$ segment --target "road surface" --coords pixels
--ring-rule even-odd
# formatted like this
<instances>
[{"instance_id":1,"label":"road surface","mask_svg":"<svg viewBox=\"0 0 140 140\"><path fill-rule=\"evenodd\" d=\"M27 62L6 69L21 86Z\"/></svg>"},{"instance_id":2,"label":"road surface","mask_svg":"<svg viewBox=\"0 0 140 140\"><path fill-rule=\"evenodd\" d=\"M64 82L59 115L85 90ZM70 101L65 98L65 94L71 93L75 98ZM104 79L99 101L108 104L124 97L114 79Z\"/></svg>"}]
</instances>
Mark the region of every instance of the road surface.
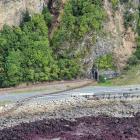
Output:
<instances>
[{"instance_id":1,"label":"road surface","mask_svg":"<svg viewBox=\"0 0 140 140\"><path fill-rule=\"evenodd\" d=\"M53 100L66 99L72 96L76 96L93 95L100 96L104 94L109 94L114 96L115 95L123 95L124 93L128 93L140 95L140 85L134 85L130 86L113 86L109 87L101 86L87 86L82 88L74 89L69 91L65 91L64 89L63 93L59 88L58 92L57 89L53 91L55 92L50 94L48 90L33 91L29 92L27 91L19 93L11 92L13 93L5 93L1 95L0 96L0 103L4 102L7 103L13 103L20 102L24 100L30 100L36 98L36 99L41 98L43 98L47 100Z\"/></svg>"},{"instance_id":2,"label":"road surface","mask_svg":"<svg viewBox=\"0 0 140 140\"><path fill-rule=\"evenodd\" d=\"M56 91L52 93L51 94L48 90L44 90L28 92L27 91L19 93L9 93L1 94L0 97L0 102L1 102L5 101L5 105L1 105L2 108L0 112L0 129L2 129L6 127L9 127L14 126L21 123L22 122L28 122L37 120L41 120L45 118L67 118L83 116L92 115L98 115L101 113L110 114L113 116L118 117L127 116L125 117L132 116L135 112L139 112L140 108L140 87L139 85L127 86L122 86L116 87L118 86L111 87L97 86L93 86L89 85L91 86L87 86L80 88L75 89L60 91ZM119 102L123 100L119 100L121 99L126 99L127 97L126 103L123 102ZM103 98L106 100L98 100L101 99ZM128 100L132 98L135 100ZM113 98L114 102L111 102Z\"/></svg>"}]
</instances>

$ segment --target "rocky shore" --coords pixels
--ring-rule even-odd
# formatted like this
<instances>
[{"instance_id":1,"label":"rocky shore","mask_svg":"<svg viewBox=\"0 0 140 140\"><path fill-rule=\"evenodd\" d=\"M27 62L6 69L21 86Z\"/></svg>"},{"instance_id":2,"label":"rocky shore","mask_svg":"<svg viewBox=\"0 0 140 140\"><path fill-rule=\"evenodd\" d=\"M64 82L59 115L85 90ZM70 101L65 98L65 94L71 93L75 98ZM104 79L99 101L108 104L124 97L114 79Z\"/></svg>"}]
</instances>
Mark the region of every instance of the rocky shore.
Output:
<instances>
[{"instance_id":1,"label":"rocky shore","mask_svg":"<svg viewBox=\"0 0 140 140\"><path fill-rule=\"evenodd\" d=\"M140 103L139 90L129 90L129 88L123 89L123 92L135 92L129 96L121 96L120 90L116 89L112 90L112 95L110 92L110 95L106 94L106 98L100 94L104 88L101 89L89 87L78 90L56 94L47 94L47 96L40 94L43 96L37 96L37 98L25 98L23 103L22 97L18 102L12 102L6 105L1 106L0 111L0 140L140 140L140 116L138 112L140 112ZM95 91L99 92L97 95L99 96L94 96ZM106 91L111 91L111 89L106 89ZM87 91L89 90L92 91L91 93Z\"/></svg>"},{"instance_id":2,"label":"rocky shore","mask_svg":"<svg viewBox=\"0 0 140 140\"><path fill-rule=\"evenodd\" d=\"M72 120L60 119L53 119L49 120L43 119L43 120L30 123L23 123L17 126L10 128L4 129L0 131L0 140L139 140L140 138L140 117L136 115L135 117L129 118L125 118L105 117L101 116L95 117L83 117Z\"/></svg>"},{"instance_id":3,"label":"rocky shore","mask_svg":"<svg viewBox=\"0 0 140 140\"><path fill-rule=\"evenodd\" d=\"M84 117L93 116L98 118L98 116L105 116L119 118L130 117L130 118L134 117L137 112L139 112L140 106L140 99L136 99L130 100L132 99L122 100L110 100L104 99L100 100L96 99L88 99L84 97L80 96L82 97L70 97L66 99L46 101L48 97L34 99L30 101L28 101L24 104L22 106L18 106L14 111L8 114L0 116L0 129L2 133L6 129L11 129L19 125L19 126L24 123L32 124L37 121L48 120L48 121L52 119L55 121L55 119L74 120L78 118ZM10 106L6 106L8 107L3 108L3 112L10 108ZM12 107L15 104L11 104Z\"/></svg>"}]
</instances>

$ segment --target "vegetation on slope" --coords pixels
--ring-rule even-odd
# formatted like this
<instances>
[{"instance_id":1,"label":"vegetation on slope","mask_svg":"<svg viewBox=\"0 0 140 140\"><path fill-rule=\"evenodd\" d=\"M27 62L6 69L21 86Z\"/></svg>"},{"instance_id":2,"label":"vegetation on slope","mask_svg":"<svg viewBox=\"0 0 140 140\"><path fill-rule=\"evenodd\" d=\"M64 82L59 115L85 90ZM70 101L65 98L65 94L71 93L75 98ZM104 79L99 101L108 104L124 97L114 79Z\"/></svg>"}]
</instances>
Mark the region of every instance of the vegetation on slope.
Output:
<instances>
[{"instance_id":1,"label":"vegetation on slope","mask_svg":"<svg viewBox=\"0 0 140 140\"><path fill-rule=\"evenodd\" d=\"M140 63L140 7L138 7L138 10L137 8L135 13L133 7L130 11L130 4L132 8L131 2L129 2L128 10L126 12L124 16L125 21L124 24L126 28L132 27L136 34L137 34L137 39L136 37L137 43L137 48L135 52L132 57L128 60L128 64L127 68L128 67L134 66Z\"/></svg>"},{"instance_id":2,"label":"vegetation on slope","mask_svg":"<svg viewBox=\"0 0 140 140\"><path fill-rule=\"evenodd\" d=\"M110 85L135 85L140 83L140 65L138 64L139 65L132 66L126 71L123 72L121 76L115 79L111 80L107 82L109 86Z\"/></svg>"},{"instance_id":3,"label":"vegetation on slope","mask_svg":"<svg viewBox=\"0 0 140 140\"><path fill-rule=\"evenodd\" d=\"M140 56L140 22L140 9L138 5L133 1L129 0L110 0L111 3L114 10L114 13L120 7L123 5L125 11L123 17L124 15L124 26L126 30L126 31L130 28L134 31L137 36L136 35L137 42L137 46L136 50L133 55L129 59L125 69L122 71L122 75L120 77L113 80L109 80L107 81L103 80L104 83L101 84L106 85L121 85L132 84L136 84L140 83L139 78L139 74ZM106 63L105 66L107 65Z\"/></svg>"},{"instance_id":4,"label":"vegetation on slope","mask_svg":"<svg viewBox=\"0 0 140 140\"><path fill-rule=\"evenodd\" d=\"M102 22L105 16L104 10L102 8L101 3L102 5L102 0L86 0L88 1L82 0L70 0L65 7L61 22L58 30L55 34L52 40L52 42L53 46L57 48L59 46L65 41L70 41L77 40L83 37L84 35L92 30L96 31L100 30L102 26Z\"/></svg>"},{"instance_id":5,"label":"vegetation on slope","mask_svg":"<svg viewBox=\"0 0 140 140\"><path fill-rule=\"evenodd\" d=\"M61 18L61 22L58 30L55 34L51 41L49 40L48 33L48 29L50 27L52 20L51 14L47 8L43 10L42 14L36 14L30 18L28 11L25 15L23 22L20 27L10 27L5 25L0 33L0 87L14 86L24 82L28 83L29 82L39 82L56 80L65 79L70 79L78 77L80 74L80 65L79 56L69 55L71 51L70 49L62 48L64 42L70 42L75 41L81 39L84 35L92 30L97 32L101 29L102 25L102 21L104 20L104 13L102 7L102 0L70 0L66 5L64 9L64 13Z\"/></svg>"},{"instance_id":6,"label":"vegetation on slope","mask_svg":"<svg viewBox=\"0 0 140 140\"><path fill-rule=\"evenodd\" d=\"M113 62L113 58L112 54L106 54L108 55L104 55L98 58L95 63L96 67L98 64L98 68L101 70L103 70L114 69L115 67Z\"/></svg>"},{"instance_id":7,"label":"vegetation on slope","mask_svg":"<svg viewBox=\"0 0 140 140\"><path fill-rule=\"evenodd\" d=\"M15 27L11 28L7 26L4 26L3 31L2 29L0 37L1 43L0 42L1 54L1 60L0 58L1 65L1 69L0 82L1 86L12 86L18 84L23 81L23 82L27 82L29 81L34 82L41 81L50 80L57 77L56 72L57 74L57 66L52 56L53 53L49 45L48 34L48 29L42 15L34 15L30 21L24 23L21 27Z\"/></svg>"},{"instance_id":8,"label":"vegetation on slope","mask_svg":"<svg viewBox=\"0 0 140 140\"><path fill-rule=\"evenodd\" d=\"M33 82L31 83L39 82L65 79L74 79L82 75L81 60L83 57L84 52L81 52L81 54L75 54L74 52L77 48L76 43L84 38L85 35L93 31L95 34L94 38L96 38L96 34L100 32L102 28L102 24L106 16L105 12L103 8L103 0L70 0L65 4L63 13L61 15L61 19L59 25L57 29L51 38L49 38L49 32L53 23L53 18L48 8L44 7L42 14L36 14L30 18L29 14L26 11L23 21L19 27L10 27L5 25L0 33L0 87L5 87L18 85L24 82L24 83ZM139 14L134 14L137 12L132 12L136 9L131 6L131 1L127 0L110 0L115 11L117 9L119 3L123 4L124 2L127 6L126 12L124 15L124 24L126 28L133 27L134 31L138 33L138 47L136 51L133 56L129 59L128 63L130 66L138 64L140 60L140 30L140 23ZM111 55L105 55L97 60L101 69L113 68L112 59L113 59ZM134 21L139 22L134 24Z\"/></svg>"}]
</instances>

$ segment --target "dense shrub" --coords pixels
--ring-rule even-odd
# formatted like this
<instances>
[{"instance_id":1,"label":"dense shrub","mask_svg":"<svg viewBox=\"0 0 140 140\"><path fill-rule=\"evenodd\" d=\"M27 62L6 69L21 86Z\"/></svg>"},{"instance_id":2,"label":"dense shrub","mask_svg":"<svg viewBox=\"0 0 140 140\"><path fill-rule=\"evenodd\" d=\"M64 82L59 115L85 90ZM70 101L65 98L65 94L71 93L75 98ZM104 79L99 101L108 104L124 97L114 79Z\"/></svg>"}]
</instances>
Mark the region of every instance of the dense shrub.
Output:
<instances>
[{"instance_id":1,"label":"dense shrub","mask_svg":"<svg viewBox=\"0 0 140 140\"><path fill-rule=\"evenodd\" d=\"M128 63L130 65L134 65L138 64L139 60L138 62L138 59L136 55L133 55L133 56L129 58Z\"/></svg>"},{"instance_id":2,"label":"dense shrub","mask_svg":"<svg viewBox=\"0 0 140 140\"><path fill-rule=\"evenodd\" d=\"M64 14L62 15L62 19L59 28L55 34L52 40L52 45L55 49L59 50L57 49L66 41L73 42L71 41L78 40L84 36L84 35L92 30L98 32L102 27L102 21L104 20L105 14L105 13L101 5L102 1L100 0L96 1L98 0L92 1L94 0L70 0L66 5L64 10Z\"/></svg>"},{"instance_id":3,"label":"dense shrub","mask_svg":"<svg viewBox=\"0 0 140 140\"><path fill-rule=\"evenodd\" d=\"M140 62L140 61L139 61L137 61L140 60L140 8L139 10L139 18L137 26L137 31L138 35L137 40L137 48L135 54L134 52L134 56L137 57L134 59L138 59L136 62L138 63L139 62Z\"/></svg>"},{"instance_id":4,"label":"dense shrub","mask_svg":"<svg viewBox=\"0 0 140 140\"><path fill-rule=\"evenodd\" d=\"M54 35L51 41L51 46L50 41L48 35L48 28L50 28L52 24L53 16L52 16L49 8L45 7L41 14L36 14L33 16L31 16L29 14L27 10L23 18L23 21L19 27L10 27L5 25L0 33L0 87L14 86L24 82L28 83L29 82L39 82L56 80L67 79L72 79L78 77L81 73L80 60L79 56L77 56L72 53L75 48L71 47L66 47L68 46L63 44L66 42L70 44L75 41L80 40L87 33L92 31L97 32L102 28L102 22L105 18L105 14L102 5L102 0L70 0L66 5L64 9L64 13L62 15L60 25L58 29Z\"/></svg>"},{"instance_id":5,"label":"dense shrub","mask_svg":"<svg viewBox=\"0 0 140 140\"><path fill-rule=\"evenodd\" d=\"M112 5L113 9L117 9L118 8L119 0L111 0Z\"/></svg>"},{"instance_id":6,"label":"dense shrub","mask_svg":"<svg viewBox=\"0 0 140 140\"><path fill-rule=\"evenodd\" d=\"M1 86L11 86L16 85L22 82L26 82L30 81L31 82L44 81L52 79L52 75L56 75L55 78L57 78L57 71L51 70L55 68L54 67L55 61L52 56L52 51L49 45L48 34L48 28L42 15L34 15L31 19L31 20L24 23L21 28L19 27L13 27L13 28L6 26L5 25L0 35L0 39L1 41L0 46L1 50L1 75L0 79L1 83ZM52 72L56 72L55 74Z\"/></svg>"},{"instance_id":7,"label":"dense shrub","mask_svg":"<svg viewBox=\"0 0 140 140\"><path fill-rule=\"evenodd\" d=\"M113 59L112 54L106 54L108 55L104 55L98 58L95 63L96 63L97 66L98 64L98 68L101 69L105 70L110 69L114 69L115 67L114 62L113 64Z\"/></svg>"},{"instance_id":8,"label":"dense shrub","mask_svg":"<svg viewBox=\"0 0 140 140\"><path fill-rule=\"evenodd\" d=\"M104 76L100 75L99 78L99 82L101 83L105 83L106 82L106 78Z\"/></svg>"},{"instance_id":9,"label":"dense shrub","mask_svg":"<svg viewBox=\"0 0 140 140\"><path fill-rule=\"evenodd\" d=\"M137 35L138 35L136 39L138 40L136 40L137 42L137 48L134 54L133 54L128 61L128 67L132 65L135 65L139 63L140 61L139 62L140 58L140 8L137 8L139 7L133 5L132 1L128 0L120 0L122 4L123 3L125 3L126 4L127 2L126 10L124 14L124 25L127 30L130 27L134 30Z\"/></svg>"},{"instance_id":10,"label":"dense shrub","mask_svg":"<svg viewBox=\"0 0 140 140\"><path fill-rule=\"evenodd\" d=\"M52 22L53 18L48 8L46 7L45 6L42 12L43 15L47 25L49 26L47 27L50 27Z\"/></svg>"}]
</instances>

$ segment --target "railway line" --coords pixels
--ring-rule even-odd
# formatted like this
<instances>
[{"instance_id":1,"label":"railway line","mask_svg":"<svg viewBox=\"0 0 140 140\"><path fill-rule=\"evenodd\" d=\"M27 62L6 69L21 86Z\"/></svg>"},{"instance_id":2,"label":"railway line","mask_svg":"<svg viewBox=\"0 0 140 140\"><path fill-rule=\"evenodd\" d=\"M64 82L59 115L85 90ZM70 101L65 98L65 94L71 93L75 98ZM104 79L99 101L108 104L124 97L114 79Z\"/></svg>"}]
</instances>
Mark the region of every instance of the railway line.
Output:
<instances>
[{"instance_id":1,"label":"railway line","mask_svg":"<svg viewBox=\"0 0 140 140\"><path fill-rule=\"evenodd\" d=\"M59 91L51 93L42 93L39 95L30 96L30 97L19 100L12 105L10 105L6 107L1 111L0 116L1 121L0 122L0 130L11 127L16 126L21 123L25 123L43 119L46 118L58 118L60 117L68 119L71 118L77 118L77 117L89 115L104 115L108 117L112 116L117 117L125 117L123 118L138 116L140 112L140 86L139 88L131 87L100 87L92 86L90 85L94 83L88 83L78 87L71 88L61 91Z\"/></svg>"},{"instance_id":2,"label":"railway line","mask_svg":"<svg viewBox=\"0 0 140 140\"><path fill-rule=\"evenodd\" d=\"M114 93L116 94L112 93L107 93L101 94L97 95L99 94L87 95L82 96L89 99L91 98L102 99L115 99L113 100L118 99L125 99L123 100L127 99L131 99L138 98L136 99L140 98L140 91L137 93L130 93L132 92L126 93L128 92L124 93Z\"/></svg>"},{"instance_id":3,"label":"railway line","mask_svg":"<svg viewBox=\"0 0 140 140\"><path fill-rule=\"evenodd\" d=\"M51 93L47 93L39 95L35 95L30 97L28 97L22 100L16 102L14 106L11 108L5 111L0 113L0 117L3 116L7 115L11 113L18 108L23 105L27 102L33 99L34 99L46 96L53 95L66 92L71 91L76 89L85 87L90 85L94 83L92 82L94 81L90 82L81 86L73 87L75 88L70 88L65 90L53 92Z\"/></svg>"},{"instance_id":4,"label":"railway line","mask_svg":"<svg viewBox=\"0 0 140 140\"><path fill-rule=\"evenodd\" d=\"M113 101L118 100L122 100L124 101L130 99L140 99L140 89L138 88L125 88L121 91L113 90L115 91L108 91L102 92L104 91L97 92L93 91L95 92L88 93L84 92L81 94L81 92L75 92L75 90L84 88L89 86L94 83L92 82L90 82L81 86L76 87L67 89L66 90L58 91L50 93L45 93L40 95L36 95L29 97L23 99L16 102L15 105L8 109L0 113L0 117L3 116L8 115L19 108L20 107L24 105L29 101L33 100L34 99L41 98L49 96L54 96L56 98L60 95L62 95L72 97L79 97L81 96L87 99L88 100L111 100ZM138 110L140 111L139 108Z\"/></svg>"}]
</instances>

